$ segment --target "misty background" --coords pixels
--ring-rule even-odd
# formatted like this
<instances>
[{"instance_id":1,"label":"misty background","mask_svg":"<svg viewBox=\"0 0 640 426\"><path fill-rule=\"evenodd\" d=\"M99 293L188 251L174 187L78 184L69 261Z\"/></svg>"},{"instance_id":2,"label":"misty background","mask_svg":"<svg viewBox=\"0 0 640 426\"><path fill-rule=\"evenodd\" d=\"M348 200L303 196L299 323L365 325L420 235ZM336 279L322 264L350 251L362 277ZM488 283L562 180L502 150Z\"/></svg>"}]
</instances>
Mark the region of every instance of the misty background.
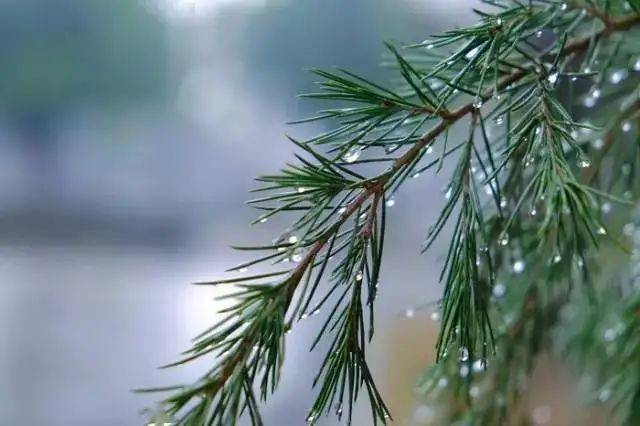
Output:
<instances>
[{"instance_id":1,"label":"misty background","mask_svg":"<svg viewBox=\"0 0 640 426\"><path fill-rule=\"evenodd\" d=\"M324 123L293 127L283 123L304 117L327 105L295 98L298 93L312 89L312 79L304 68L341 66L387 84L389 73L378 68L385 40L408 43L474 20L467 0L0 0L0 321L0 424L65 426L146 424L141 409L154 407L155 397L132 394L133 388L191 382L210 361L160 372L156 367L175 360L191 338L216 320L216 289L190 286L191 282L223 277L223 271L246 258L228 245L268 242L286 226L286 220L248 226L258 213L244 204L257 174L273 172L293 156L285 132L301 138L323 130ZM377 316L377 336L369 352L378 383L400 425L424 422L410 389L430 357L435 325L429 325L429 310L419 310L409 319L403 312L438 297L441 290L437 283L442 245L426 256L418 256L420 244L439 207L446 175L425 175L406 184L389 213L388 242ZM302 322L287 341L287 361L280 390L264 408L266 424L302 425L315 394L310 385L323 353L307 353L321 315ZM366 400L356 424L369 423ZM331 416L324 424L338 424Z\"/></svg>"}]
</instances>

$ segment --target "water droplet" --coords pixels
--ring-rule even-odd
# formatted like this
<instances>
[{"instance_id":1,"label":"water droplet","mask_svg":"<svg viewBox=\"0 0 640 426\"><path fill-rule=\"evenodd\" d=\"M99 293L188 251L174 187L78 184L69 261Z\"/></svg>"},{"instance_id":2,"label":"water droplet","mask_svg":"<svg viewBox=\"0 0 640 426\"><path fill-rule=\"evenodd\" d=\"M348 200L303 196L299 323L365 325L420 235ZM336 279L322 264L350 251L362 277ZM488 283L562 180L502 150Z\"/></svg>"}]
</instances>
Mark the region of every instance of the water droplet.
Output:
<instances>
[{"instance_id":1,"label":"water droplet","mask_svg":"<svg viewBox=\"0 0 640 426\"><path fill-rule=\"evenodd\" d=\"M397 148L398 150L399 145L395 144L393 144L385 147L385 152L388 154L394 152Z\"/></svg>"},{"instance_id":2,"label":"water droplet","mask_svg":"<svg viewBox=\"0 0 640 426\"><path fill-rule=\"evenodd\" d=\"M307 188L302 187L298 187L297 190L298 193L302 193L308 190L307 189Z\"/></svg>"},{"instance_id":3,"label":"water droplet","mask_svg":"<svg viewBox=\"0 0 640 426\"><path fill-rule=\"evenodd\" d=\"M537 210L534 208L532 208L529 212L530 216L536 216L537 214Z\"/></svg>"},{"instance_id":4,"label":"water droplet","mask_svg":"<svg viewBox=\"0 0 640 426\"><path fill-rule=\"evenodd\" d=\"M588 108L591 108L595 106L596 104L596 100L595 98L591 96L587 96L584 100L584 106Z\"/></svg>"},{"instance_id":5,"label":"water droplet","mask_svg":"<svg viewBox=\"0 0 640 426\"><path fill-rule=\"evenodd\" d=\"M461 378L466 378L469 374L469 366L465 364L460 367L459 374Z\"/></svg>"},{"instance_id":6,"label":"water droplet","mask_svg":"<svg viewBox=\"0 0 640 426\"><path fill-rule=\"evenodd\" d=\"M562 256L558 253L556 253L552 258L552 263L555 264L559 263L562 259Z\"/></svg>"},{"instance_id":7,"label":"water droplet","mask_svg":"<svg viewBox=\"0 0 640 426\"><path fill-rule=\"evenodd\" d=\"M363 277L363 275L361 271L357 272L357 273L355 277L356 281L362 281Z\"/></svg>"},{"instance_id":8,"label":"water droplet","mask_svg":"<svg viewBox=\"0 0 640 426\"><path fill-rule=\"evenodd\" d=\"M548 77L548 81L553 87L557 83L558 77L558 73L556 72L551 74Z\"/></svg>"},{"instance_id":9,"label":"water droplet","mask_svg":"<svg viewBox=\"0 0 640 426\"><path fill-rule=\"evenodd\" d=\"M606 235L607 233L606 229L602 226L600 226L597 230L597 234L600 235Z\"/></svg>"},{"instance_id":10,"label":"water droplet","mask_svg":"<svg viewBox=\"0 0 640 426\"><path fill-rule=\"evenodd\" d=\"M513 271L517 274L519 274L523 272L525 268L525 264L523 260L518 260L514 262L513 267Z\"/></svg>"},{"instance_id":11,"label":"water droplet","mask_svg":"<svg viewBox=\"0 0 640 426\"><path fill-rule=\"evenodd\" d=\"M546 405L535 407L532 411L532 419L534 423L539 425L542 424L546 424L550 422L551 416L551 408Z\"/></svg>"},{"instance_id":12,"label":"water droplet","mask_svg":"<svg viewBox=\"0 0 640 426\"><path fill-rule=\"evenodd\" d=\"M341 214L345 213L346 209L346 207L341 207L338 211L339 214Z\"/></svg>"},{"instance_id":13,"label":"water droplet","mask_svg":"<svg viewBox=\"0 0 640 426\"><path fill-rule=\"evenodd\" d=\"M640 57L637 57L633 65L633 70L636 71L640 71Z\"/></svg>"},{"instance_id":14,"label":"water droplet","mask_svg":"<svg viewBox=\"0 0 640 426\"><path fill-rule=\"evenodd\" d=\"M613 328L609 328L605 330L603 337L606 342L610 342L614 340L617 336L617 331Z\"/></svg>"},{"instance_id":15,"label":"water droplet","mask_svg":"<svg viewBox=\"0 0 640 426\"><path fill-rule=\"evenodd\" d=\"M313 310L310 315L313 316L318 315L320 313L320 309L318 308L317 308Z\"/></svg>"},{"instance_id":16,"label":"water droplet","mask_svg":"<svg viewBox=\"0 0 640 426\"><path fill-rule=\"evenodd\" d=\"M618 69L620 70L615 70L610 73L609 78L610 83L614 84L618 84L624 80L628 77L628 73L627 71L623 69Z\"/></svg>"},{"instance_id":17,"label":"water droplet","mask_svg":"<svg viewBox=\"0 0 640 426\"><path fill-rule=\"evenodd\" d=\"M628 132L630 131L632 126L630 122L629 121L625 121L622 125L621 127L623 132Z\"/></svg>"},{"instance_id":18,"label":"water droplet","mask_svg":"<svg viewBox=\"0 0 640 426\"><path fill-rule=\"evenodd\" d=\"M502 18L497 18L496 23L499 27L500 26L504 23L503 22Z\"/></svg>"},{"instance_id":19,"label":"water droplet","mask_svg":"<svg viewBox=\"0 0 640 426\"><path fill-rule=\"evenodd\" d=\"M483 105L483 101L479 98L475 100L474 101L472 105L475 109L480 109Z\"/></svg>"},{"instance_id":20,"label":"water droplet","mask_svg":"<svg viewBox=\"0 0 640 426\"><path fill-rule=\"evenodd\" d=\"M469 396L474 399L479 397L480 395L480 390L479 386L475 386L475 385L471 387L469 391Z\"/></svg>"},{"instance_id":21,"label":"water droplet","mask_svg":"<svg viewBox=\"0 0 640 426\"><path fill-rule=\"evenodd\" d=\"M500 200L500 207L503 208L507 207L507 199L503 197Z\"/></svg>"},{"instance_id":22,"label":"water droplet","mask_svg":"<svg viewBox=\"0 0 640 426\"><path fill-rule=\"evenodd\" d=\"M535 135L540 135L542 131L542 130L541 126L537 126L535 129Z\"/></svg>"},{"instance_id":23,"label":"water droplet","mask_svg":"<svg viewBox=\"0 0 640 426\"><path fill-rule=\"evenodd\" d=\"M359 158L361 153L361 149L360 148L352 147L343 155L342 159L347 162L349 163L353 163L354 162Z\"/></svg>"},{"instance_id":24,"label":"water droplet","mask_svg":"<svg viewBox=\"0 0 640 426\"><path fill-rule=\"evenodd\" d=\"M268 218L264 217L259 220L260 223L264 223L268 221Z\"/></svg>"},{"instance_id":25,"label":"water droplet","mask_svg":"<svg viewBox=\"0 0 640 426\"><path fill-rule=\"evenodd\" d=\"M405 317L409 318L413 318L415 316L415 312L413 308L409 308L405 310Z\"/></svg>"},{"instance_id":26,"label":"water droplet","mask_svg":"<svg viewBox=\"0 0 640 426\"><path fill-rule=\"evenodd\" d=\"M591 160L586 157L580 157L577 162L578 167L583 168L587 168L591 166Z\"/></svg>"},{"instance_id":27,"label":"water droplet","mask_svg":"<svg viewBox=\"0 0 640 426\"><path fill-rule=\"evenodd\" d=\"M239 269L238 268L238 272L243 273L248 271L248 268L247 267L243 267Z\"/></svg>"},{"instance_id":28,"label":"water droplet","mask_svg":"<svg viewBox=\"0 0 640 426\"><path fill-rule=\"evenodd\" d=\"M440 315L438 311L435 311L430 314L430 319L433 321L439 321L440 319Z\"/></svg>"},{"instance_id":29,"label":"water droplet","mask_svg":"<svg viewBox=\"0 0 640 426\"><path fill-rule=\"evenodd\" d=\"M445 388L448 384L448 380L446 377L442 377L438 380L437 384L438 388Z\"/></svg>"},{"instance_id":30,"label":"water droplet","mask_svg":"<svg viewBox=\"0 0 640 426\"><path fill-rule=\"evenodd\" d=\"M597 150L599 150L603 148L604 146L604 142L602 138L599 138L593 141L593 147Z\"/></svg>"},{"instance_id":31,"label":"water droplet","mask_svg":"<svg viewBox=\"0 0 640 426\"><path fill-rule=\"evenodd\" d=\"M566 3L562 3L560 7L560 8L562 11L566 10L568 6L567 5Z\"/></svg>"},{"instance_id":32,"label":"water droplet","mask_svg":"<svg viewBox=\"0 0 640 426\"><path fill-rule=\"evenodd\" d=\"M474 58L477 54L479 50L478 47L476 47L470 50L470 51L466 53L465 57L468 59L470 59Z\"/></svg>"},{"instance_id":33,"label":"water droplet","mask_svg":"<svg viewBox=\"0 0 640 426\"><path fill-rule=\"evenodd\" d=\"M464 362L468 361L469 357L469 352L467 348L465 347L461 347L458 352L458 359L463 362Z\"/></svg>"},{"instance_id":34,"label":"water droplet","mask_svg":"<svg viewBox=\"0 0 640 426\"><path fill-rule=\"evenodd\" d=\"M609 202L604 202L601 206L601 211L605 214L607 214L611 212L612 208L612 204Z\"/></svg>"},{"instance_id":35,"label":"water droplet","mask_svg":"<svg viewBox=\"0 0 640 426\"><path fill-rule=\"evenodd\" d=\"M426 154L431 154L433 151L433 146L429 145L431 146L428 146L426 150Z\"/></svg>"},{"instance_id":36,"label":"water droplet","mask_svg":"<svg viewBox=\"0 0 640 426\"><path fill-rule=\"evenodd\" d=\"M604 402L608 401L611 396L612 393L610 389L606 388L600 391L598 398L599 400L604 403Z\"/></svg>"},{"instance_id":37,"label":"water droplet","mask_svg":"<svg viewBox=\"0 0 640 426\"><path fill-rule=\"evenodd\" d=\"M419 172L415 172L412 176L412 178L416 179L420 177L420 173Z\"/></svg>"},{"instance_id":38,"label":"water droplet","mask_svg":"<svg viewBox=\"0 0 640 426\"><path fill-rule=\"evenodd\" d=\"M452 194L452 188L450 187L448 187L444 195L445 199L449 200L451 198Z\"/></svg>"},{"instance_id":39,"label":"water droplet","mask_svg":"<svg viewBox=\"0 0 640 426\"><path fill-rule=\"evenodd\" d=\"M492 292L493 296L497 298L501 298L506 292L506 287L504 284L500 283L497 283L493 288Z\"/></svg>"},{"instance_id":40,"label":"water droplet","mask_svg":"<svg viewBox=\"0 0 640 426\"><path fill-rule=\"evenodd\" d=\"M499 237L498 242L501 246L507 246L509 242L509 238L508 234L504 233Z\"/></svg>"},{"instance_id":41,"label":"water droplet","mask_svg":"<svg viewBox=\"0 0 640 426\"><path fill-rule=\"evenodd\" d=\"M501 125L504 123L504 116L502 115L498 115L495 119L495 121L496 125L500 126Z\"/></svg>"},{"instance_id":42,"label":"water droplet","mask_svg":"<svg viewBox=\"0 0 640 426\"><path fill-rule=\"evenodd\" d=\"M543 33L542 30L538 30L535 34L536 38L541 38Z\"/></svg>"},{"instance_id":43,"label":"water droplet","mask_svg":"<svg viewBox=\"0 0 640 426\"><path fill-rule=\"evenodd\" d=\"M573 82L577 81L578 78L575 76L571 77L571 82Z\"/></svg>"},{"instance_id":44,"label":"water droplet","mask_svg":"<svg viewBox=\"0 0 640 426\"><path fill-rule=\"evenodd\" d=\"M434 48L434 45L430 43L426 45L426 49L430 49L429 50Z\"/></svg>"},{"instance_id":45,"label":"water droplet","mask_svg":"<svg viewBox=\"0 0 640 426\"><path fill-rule=\"evenodd\" d=\"M484 359L479 359L475 361L474 362L472 368L475 373L479 373L485 370L487 365L487 361Z\"/></svg>"},{"instance_id":46,"label":"water droplet","mask_svg":"<svg viewBox=\"0 0 640 426\"><path fill-rule=\"evenodd\" d=\"M594 86L591 90L590 92L590 96L595 99L598 99L601 95L601 90L597 87Z\"/></svg>"},{"instance_id":47,"label":"water droplet","mask_svg":"<svg viewBox=\"0 0 640 426\"><path fill-rule=\"evenodd\" d=\"M313 424L315 422L316 418L314 414L309 414L306 419L306 422L310 424Z\"/></svg>"},{"instance_id":48,"label":"water droplet","mask_svg":"<svg viewBox=\"0 0 640 426\"><path fill-rule=\"evenodd\" d=\"M296 253L291 256L291 260L296 263L300 262L302 259L302 255L298 253Z\"/></svg>"},{"instance_id":49,"label":"water droplet","mask_svg":"<svg viewBox=\"0 0 640 426\"><path fill-rule=\"evenodd\" d=\"M293 244L297 243L298 239L298 237L294 235L293 235L288 238L288 242L291 244Z\"/></svg>"}]
</instances>

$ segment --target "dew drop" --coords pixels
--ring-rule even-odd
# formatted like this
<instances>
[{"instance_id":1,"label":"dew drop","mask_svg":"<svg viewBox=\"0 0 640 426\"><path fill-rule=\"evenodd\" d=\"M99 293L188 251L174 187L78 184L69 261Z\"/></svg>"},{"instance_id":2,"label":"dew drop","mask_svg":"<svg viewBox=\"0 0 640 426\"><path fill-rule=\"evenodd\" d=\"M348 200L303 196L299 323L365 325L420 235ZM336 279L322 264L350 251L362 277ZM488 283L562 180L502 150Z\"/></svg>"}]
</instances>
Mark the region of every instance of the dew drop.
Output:
<instances>
[{"instance_id":1,"label":"dew drop","mask_svg":"<svg viewBox=\"0 0 640 426\"><path fill-rule=\"evenodd\" d=\"M548 78L548 82L553 86L557 83L558 77L558 73L556 72L551 74L550 74Z\"/></svg>"},{"instance_id":2,"label":"dew drop","mask_svg":"<svg viewBox=\"0 0 640 426\"><path fill-rule=\"evenodd\" d=\"M611 396L611 390L607 388L601 390L598 397L599 401L604 403L604 402L608 401Z\"/></svg>"},{"instance_id":3,"label":"dew drop","mask_svg":"<svg viewBox=\"0 0 640 426\"><path fill-rule=\"evenodd\" d=\"M536 38L541 38L543 33L542 30L538 30L535 34Z\"/></svg>"},{"instance_id":4,"label":"dew drop","mask_svg":"<svg viewBox=\"0 0 640 426\"><path fill-rule=\"evenodd\" d=\"M596 100L595 98L591 96L587 96L584 100L584 103L583 103L585 107L590 108L594 107L596 104Z\"/></svg>"},{"instance_id":5,"label":"dew drop","mask_svg":"<svg viewBox=\"0 0 640 426\"><path fill-rule=\"evenodd\" d=\"M355 277L356 281L362 281L363 277L363 276L362 272L359 271L356 275Z\"/></svg>"},{"instance_id":6,"label":"dew drop","mask_svg":"<svg viewBox=\"0 0 640 426\"><path fill-rule=\"evenodd\" d=\"M475 373L479 373L485 370L486 369L487 361L484 359L479 359L475 361L474 362L472 366L473 370Z\"/></svg>"},{"instance_id":7,"label":"dew drop","mask_svg":"<svg viewBox=\"0 0 640 426\"><path fill-rule=\"evenodd\" d=\"M480 109L483 105L483 101L480 99L475 99L472 105L475 109Z\"/></svg>"},{"instance_id":8,"label":"dew drop","mask_svg":"<svg viewBox=\"0 0 640 426\"><path fill-rule=\"evenodd\" d=\"M525 264L523 260L518 260L514 262L513 267L513 271L517 274L519 274L523 272L525 268Z\"/></svg>"},{"instance_id":9,"label":"dew drop","mask_svg":"<svg viewBox=\"0 0 640 426\"><path fill-rule=\"evenodd\" d=\"M556 253L552 258L552 263L555 264L559 263L562 259L562 256L558 253Z\"/></svg>"},{"instance_id":10,"label":"dew drop","mask_svg":"<svg viewBox=\"0 0 640 426\"><path fill-rule=\"evenodd\" d=\"M413 173L412 178L416 179L420 177L420 173L418 172L414 173L414 175Z\"/></svg>"},{"instance_id":11,"label":"dew drop","mask_svg":"<svg viewBox=\"0 0 640 426\"><path fill-rule=\"evenodd\" d=\"M610 342L614 340L617 336L617 333L615 329L613 328L609 328L605 330L603 337L606 342Z\"/></svg>"},{"instance_id":12,"label":"dew drop","mask_svg":"<svg viewBox=\"0 0 640 426\"><path fill-rule=\"evenodd\" d=\"M393 207L395 204L395 200L394 198L390 198L385 202L387 203L385 203L387 207Z\"/></svg>"},{"instance_id":13,"label":"dew drop","mask_svg":"<svg viewBox=\"0 0 640 426\"><path fill-rule=\"evenodd\" d=\"M460 367L459 374L461 378L466 378L469 374L469 366L465 364Z\"/></svg>"},{"instance_id":14,"label":"dew drop","mask_svg":"<svg viewBox=\"0 0 640 426\"><path fill-rule=\"evenodd\" d=\"M600 235L606 235L607 233L606 229L602 226L600 226L597 230L597 234Z\"/></svg>"},{"instance_id":15,"label":"dew drop","mask_svg":"<svg viewBox=\"0 0 640 426\"><path fill-rule=\"evenodd\" d=\"M601 150L604 146L604 142L602 138L597 138L593 143L593 145L594 149L599 150Z\"/></svg>"},{"instance_id":16,"label":"dew drop","mask_svg":"<svg viewBox=\"0 0 640 426\"><path fill-rule=\"evenodd\" d=\"M629 121L625 121L622 125L621 127L623 132L629 132L631 129L631 123Z\"/></svg>"},{"instance_id":17,"label":"dew drop","mask_svg":"<svg viewBox=\"0 0 640 426\"><path fill-rule=\"evenodd\" d=\"M611 212L612 208L612 204L609 202L605 202L601 205L601 209L602 213L607 214Z\"/></svg>"},{"instance_id":18,"label":"dew drop","mask_svg":"<svg viewBox=\"0 0 640 426\"><path fill-rule=\"evenodd\" d=\"M262 223L266 223L268 220L268 218L264 217L260 219L259 222Z\"/></svg>"},{"instance_id":19,"label":"dew drop","mask_svg":"<svg viewBox=\"0 0 640 426\"><path fill-rule=\"evenodd\" d=\"M479 397L480 395L480 389L479 387L474 385L474 386L471 387L469 391L469 396L474 399Z\"/></svg>"},{"instance_id":20,"label":"dew drop","mask_svg":"<svg viewBox=\"0 0 640 426\"><path fill-rule=\"evenodd\" d=\"M530 216L536 216L537 214L537 210L534 208L532 208L529 212Z\"/></svg>"},{"instance_id":21,"label":"dew drop","mask_svg":"<svg viewBox=\"0 0 640 426\"><path fill-rule=\"evenodd\" d=\"M294 235L293 235L288 238L288 242L291 244L294 244L298 242L298 237Z\"/></svg>"},{"instance_id":22,"label":"dew drop","mask_svg":"<svg viewBox=\"0 0 640 426\"><path fill-rule=\"evenodd\" d=\"M238 269L238 272L243 273L248 271L248 268L247 267L243 267L243 268Z\"/></svg>"},{"instance_id":23,"label":"dew drop","mask_svg":"<svg viewBox=\"0 0 640 426\"><path fill-rule=\"evenodd\" d=\"M508 234L504 233L499 238L498 243L502 246L507 246L509 242L509 238Z\"/></svg>"},{"instance_id":24,"label":"dew drop","mask_svg":"<svg viewBox=\"0 0 640 426\"><path fill-rule=\"evenodd\" d=\"M636 71L640 71L640 57L636 58L634 63L633 66L633 70Z\"/></svg>"},{"instance_id":25,"label":"dew drop","mask_svg":"<svg viewBox=\"0 0 640 426\"><path fill-rule=\"evenodd\" d=\"M433 148L430 144L430 146L428 146L426 150L426 154L431 154L433 152Z\"/></svg>"},{"instance_id":26,"label":"dew drop","mask_svg":"<svg viewBox=\"0 0 640 426\"><path fill-rule=\"evenodd\" d=\"M298 187L297 190L298 193L302 193L308 190L307 189L307 188L302 187Z\"/></svg>"},{"instance_id":27,"label":"dew drop","mask_svg":"<svg viewBox=\"0 0 640 426\"><path fill-rule=\"evenodd\" d=\"M435 311L430 314L430 319L433 321L438 321L440 320L440 316L439 312Z\"/></svg>"},{"instance_id":28,"label":"dew drop","mask_svg":"<svg viewBox=\"0 0 640 426\"><path fill-rule=\"evenodd\" d=\"M296 263L300 262L302 259L302 255L297 253L291 256L291 260Z\"/></svg>"},{"instance_id":29,"label":"dew drop","mask_svg":"<svg viewBox=\"0 0 640 426\"><path fill-rule=\"evenodd\" d=\"M500 26L504 23L503 22L502 18L497 18L496 23L499 27Z\"/></svg>"},{"instance_id":30,"label":"dew drop","mask_svg":"<svg viewBox=\"0 0 640 426\"><path fill-rule=\"evenodd\" d=\"M445 199L449 200L451 198L452 194L452 188L450 187L449 186L444 195Z\"/></svg>"},{"instance_id":31,"label":"dew drop","mask_svg":"<svg viewBox=\"0 0 640 426\"><path fill-rule=\"evenodd\" d=\"M578 167L582 168L586 168L590 167L592 163L591 162L588 158L584 157L580 157L577 162Z\"/></svg>"},{"instance_id":32,"label":"dew drop","mask_svg":"<svg viewBox=\"0 0 640 426\"><path fill-rule=\"evenodd\" d=\"M562 11L566 10L568 6L567 5L566 3L562 3L560 7L560 8Z\"/></svg>"},{"instance_id":33,"label":"dew drop","mask_svg":"<svg viewBox=\"0 0 640 426\"><path fill-rule=\"evenodd\" d=\"M438 388L445 388L448 384L448 380L446 377L442 377L438 380L437 384Z\"/></svg>"},{"instance_id":34,"label":"dew drop","mask_svg":"<svg viewBox=\"0 0 640 426\"><path fill-rule=\"evenodd\" d=\"M501 125L504 123L504 116L502 115L498 115L495 119L495 121L496 125L500 126Z\"/></svg>"},{"instance_id":35,"label":"dew drop","mask_svg":"<svg viewBox=\"0 0 640 426\"><path fill-rule=\"evenodd\" d=\"M469 357L469 352L467 348L465 347L461 347L458 352L458 357L459 361L465 362L468 361Z\"/></svg>"},{"instance_id":36,"label":"dew drop","mask_svg":"<svg viewBox=\"0 0 640 426\"><path fill-rule=\"evenodd\" d=\"M628 73L625 69L621 69L619 70L615 70L610 74L609 79L610 83L614 84L618 84L624 80L628 77Z\"/></svg>"},{"instance_id":37,"label":"dew drop","mask_svg":"<svg viewBox=\"0 0 640 426\"><path fill-rule=\"evenodd\" d=\"M493 288L492 293L494 297L499 298L503 297L506 292L506 286L501 283L497 283Z\"/></svg>"},{"instance_id":38,"label":"dew drop","mask_svg":"<svg viewBox=\"0 0 640 426\"><path fill-rule=\"evenodd\" d=\"M601 90L597 87L593 87L590 92L590 96L595 99L598 99L601 95Z\"/></svg>"},{"instance_id":39,"label":"dew drop","mask_svg":"<svg viewBox=\"0 0 640 426\"><path fill-rule=\"evenodd\" d=\"M361 153L361 149L360 148L352 147L343 155L342 159L347 162L349 163L353 163L354 162L359 158Z\"/></svg>"},{"instance_id":40,"label":"dew drop","mask_svg":"<svg viewBox=\"0 0 640 426\"><path fill-rule=\"evenodd\" d=\"M465 57L468 59L470 59L474 58L477 54L479 50L478 47L476 47L470 50L470 51L466 53Z\"/></svg>"},{"instance_id":41,"label":"dew drop","mask_svg":"<svg viewBox=\"0 0 640 426\"><path fill-rule=\"evenodd\" d=\"M338 211L339 214L341 214L345 213L346 209L346 207L341 207Z\"/></svg>"},{"instance_id":42,"label":"dew drop","mask_svg":"<svg viewBox=\"0 0 640 426\"><path fill-rule=\"evenodd\" d=\"M415 315L415 311L413 310L415 309L409 308L405 310L405 317L409 318L413 318Z\"/></svg>"}]
</instances>

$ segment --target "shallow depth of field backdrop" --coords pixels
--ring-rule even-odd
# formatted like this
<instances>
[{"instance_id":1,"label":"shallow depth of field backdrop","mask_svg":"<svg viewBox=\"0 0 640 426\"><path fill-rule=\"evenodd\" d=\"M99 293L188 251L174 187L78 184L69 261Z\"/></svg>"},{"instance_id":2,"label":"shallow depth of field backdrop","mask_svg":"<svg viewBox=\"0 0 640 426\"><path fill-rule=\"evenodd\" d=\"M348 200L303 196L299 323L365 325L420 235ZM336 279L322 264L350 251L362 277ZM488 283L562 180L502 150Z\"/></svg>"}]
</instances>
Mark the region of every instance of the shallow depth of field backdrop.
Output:
<instances>
[{"instance_id":1,"label":"shallow depth of field backdrop","mask_svg":"<svg viewBox=\"0 0 640 426\"><path fill-rule=\"evenodd\" d=\"M140 409L153 406L153 397L134 395L129 389L191 381L204 365L158 372L156 367L176 359L191 337L216 320L215 289L189 286L190 282L220 277L223 271L244 258L227 246L270 241L286 222L248 226L257 213L244 204L255 175L273 171L291 157L292 147L282 134L305 136L322 129L316 126L287 127L284 122L305 117L323 105L294 98L297 93L311 88L311 77L303 68L342 66L385 82L386 74L378 69L383 40L415 43L436 32L473 21L470 0L0 0L0 337L0 424L62 426L143 425ZM444 176L426 175L407 184L391 211L376 338L369 352L382 390L400 424L422 424L430 413L411 392L411 385L431 358L435 325L429 318L430 310L411 309L438 296L439 248L424 256L418 256L421 239L438 210ZM310 339L323 314L309 319L290 336L282 386L264 411L266 424L301 425L313 395L310 384L321 354L308 355ZM363 403L357 425L369 419ZM546 404L558 404L548 394Z\"/></svg>"}]
</instances>

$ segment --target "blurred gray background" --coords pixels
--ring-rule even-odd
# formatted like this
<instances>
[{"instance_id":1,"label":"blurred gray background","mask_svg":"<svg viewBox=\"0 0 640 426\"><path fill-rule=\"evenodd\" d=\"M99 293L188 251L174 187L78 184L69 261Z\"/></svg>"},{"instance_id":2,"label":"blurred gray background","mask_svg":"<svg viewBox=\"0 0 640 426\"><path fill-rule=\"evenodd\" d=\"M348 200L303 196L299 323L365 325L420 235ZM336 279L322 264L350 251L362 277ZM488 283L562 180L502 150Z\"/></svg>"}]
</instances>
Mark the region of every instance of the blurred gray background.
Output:
<instances>
[{"instance_id":1,"label":"blurred gray background","mask_svg":"<svg viewBox=\"0 0 640 426\"><path fill-rule=\"evenodd\" d=\"M297 99L294 95L312 87L306 67L346 67L383 82L389 77L378 69L383 40L413 43L439 31L472 21L469 0L0 0L0 320L0 425L144 425L141 409L154 406L154 398L131 394L130 389L193 380L204 365L161 371L155 367L174 360L193 336L216 320L215 289L189 287L190 282L221 277L224 270L245 258L227 246L270 241L286 224L280 221L249 227L256 213L244 204L254 175L273 171L291 157L292 147L283 136L286 132L302 137L321 130L322 124L290 128L283 123L309 115L322 104ZM439 205L444 176L426 175L407 184L390 213L389 237L377 321L379 334L370 353L382 389L401 425L421 422L412 416L410 386L429 356L428 312L418 311L413 319L402 316L406 309L437 298L438 249L428 256L418 256L420 242ZM311 318L291 334L281 389L264 410L267 425L302 425L314 394L310 386L320 354L308 355L308 347L319 318ZM368 424L369 414L365 413L355 424ZM417 364L413 371L403 356ZM331 417L324 424L338 424Z\"/></svg>"}]
</instances>

